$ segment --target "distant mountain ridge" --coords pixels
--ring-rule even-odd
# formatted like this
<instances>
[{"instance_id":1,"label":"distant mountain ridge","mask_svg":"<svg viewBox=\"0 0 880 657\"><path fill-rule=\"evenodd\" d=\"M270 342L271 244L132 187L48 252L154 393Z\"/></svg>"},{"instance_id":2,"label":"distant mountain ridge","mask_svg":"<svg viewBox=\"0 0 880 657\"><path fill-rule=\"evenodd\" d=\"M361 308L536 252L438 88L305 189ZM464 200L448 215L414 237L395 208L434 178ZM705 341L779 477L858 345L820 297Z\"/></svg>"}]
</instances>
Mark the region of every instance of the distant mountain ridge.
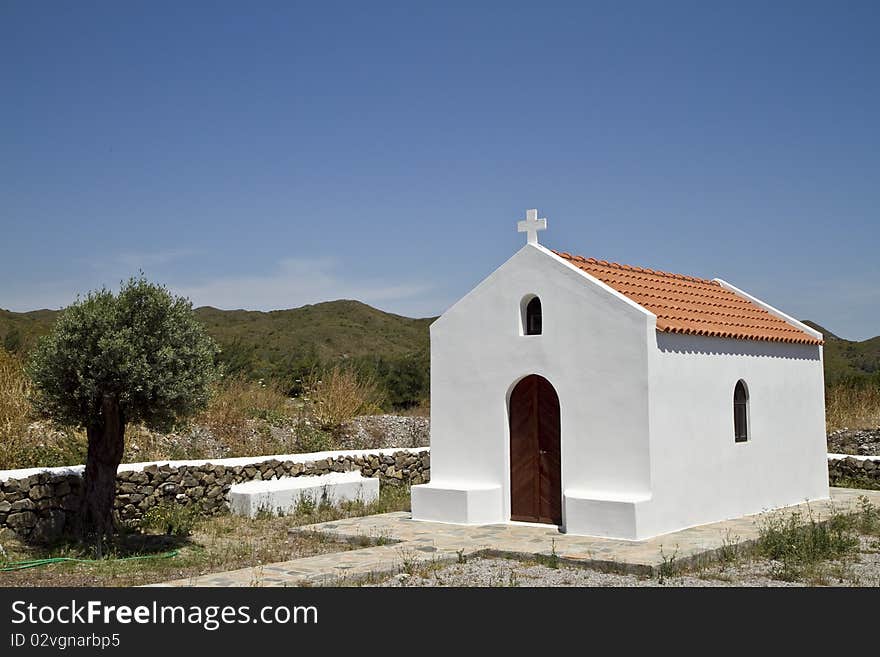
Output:
<instances>
[{"instance_id":1,"label":"distant mountain ridge","mask_svg":"<svg viewBox=\"0 0 880 657\"><path fill-rule=\"evenodd\" d=\"M880 376L880 335L863 341L853 341L841 338L817 323L803 319L803 323L821 332L825 338L824 359L826 384L832 385L846 379L856 379L868 376Z\"/></svg>"},{"instance_id":2,"label":"distant mountain ridge","mask_svg":"<svg viewBox=\"0 0 880 657\"><path fill-rule=\"evenodd\" d=\"M223 310L207 306L195 309L195 314L204 324L209 334L220 343L228 371L252 376L285 378L301 376L315 365L344 361L371 363L382 376L386 369L405 363L410 370L400 376L425 378L429 364L429 325L435 318L410 318L385 312L355 300L336 300L284 310L266 311ZM841 338L817 323L807 320L805 324L823 333L826 341L824 353L826 382L832 384L848 378L859 378L880 373L880 336L862 341L852 341ZM36 343L36 339L49 331L60 311L42 310L18 313L0 309L0 344L10 350L26 352ZM427 387L426 379L418 386Z\"/></svg>"},{"instance_id":3,"label":"distant mountain ridge","mask_svg":"<svg viewBox=\"0 0 880 657\"><path fill-rule=\"evenodd\" d=\"M278 380L293 394L301 392L304 380L313 372L319 372L336 363L345 362L376 378L385 387L390 405L398 407L411 405L428 396L429 349L429 326L433 318L414 319L385 312L355 300L338 300L284 310L268 311L224 310L206 306L194 309L196 316L222 348L221 359L229 375ZM22 313L0 310L0 345L11 351L26 353L35 345L39 337L49 332L60 311L41 310Z\"/></svg>"},{"instance_id":4,"label":"distant mountain ridge","mask_svg":"<svg viewBox=\"0 0 880 657\"><path fill-rule=\"evenodd\" d=\"M328 359L377 354L396 356L426 349L428 345L428 327L434 318L415 319L385 312L355 300L336 300L289 309L268 311L223 310L208 306L196 308L194 312L210 334L221 344L245 343L268 356L287 350L314 350L323 358ZM26 349L32 347L37 338L48 333L60 311L46 309L19 313L0 309L0 344L12 341L8 336L17 334L21 345Z\"/></svg>"}]
</instances>

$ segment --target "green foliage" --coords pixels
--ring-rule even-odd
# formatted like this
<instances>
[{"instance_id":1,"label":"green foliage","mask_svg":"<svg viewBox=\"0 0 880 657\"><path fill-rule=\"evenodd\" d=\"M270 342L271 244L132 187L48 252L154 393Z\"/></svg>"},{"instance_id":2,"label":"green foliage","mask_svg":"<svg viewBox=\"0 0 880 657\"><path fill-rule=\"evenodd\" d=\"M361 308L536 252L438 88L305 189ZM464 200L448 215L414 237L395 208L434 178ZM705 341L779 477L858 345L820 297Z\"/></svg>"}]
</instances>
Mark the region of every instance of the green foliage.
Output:
<instances>
[{"instance_id":1,"label":"green foliage","mask_svg":"<svg viewBox=\"0 0 880 657\"><path fill-rule=\"evenodd\" d=\"M171 536L179 536L183 537L191 535L192 531L200 517L200 508L195 505L183 505L175 503L162 503L149 508L144 515L140 524L143 529L151 530Z\"/></svg>"},{"instance_id":2,"label":"green foliage","mask_svg":"<svg viewBox=\"0 0 880 657\"><path fill-rule=\"evenodd\" d=\"M3 339L3 348L8 352L12 354L18 353L22 346L22 338L21 333L17 327L14 327L7 332Z\"/></svg>"},{"instance_id":3,"label":"green foliage","mask_svg":"<svg viewBox=\"0 0 880 657\"><path fill-rule=\"evenodd\" d=\"M400 408L416 405L428 396L428 327L432 319L413 319L386 313L356 301L342 300L271 312L227 311L206 307L195 309L193 314L222 348L216 355L216 362L229 376L279 381L291 397L301 395L311 372L323 373L340 364L353 364L365 375L372 373L383 388L391 407ZM0 310L0 337L4 337L15 328L22 334L22 352L26 353L37 337L48 333L59 315L59 311L36 311L28 313L16 313Z\"/></svg>"},{"instance_id":4,"label":"green foliage","mask_svg":"<svg viewBox=\"0 0 880 657\"><path fill-rule=\"evenodd\" d=\"M826 519L816 519L810 509L805 517L800 511L789 514L776 514L763 521L759 528L759 536L756 548L760 555L780 563L775 572L777 578L790 581L804 577L823 561L848 557L856 553L859 547L858 529L860 520L858 516L834 513Z\"/></svg>"},{"instance_id":5,"label":"green foliage","mask_svg":"<svg viewBox=\"0 0 880 657\"><path fill-rule=\"evenodd\" d=\"M551 539L551 548L550 553L546 555L541 553L535 555L535 561L539 564L551 569L558 569L560 566L560 561L556 550L555 539Z\"/></svg>"},{"instance_id":6,"label":"green foliage","mask_svg":"<svg viewBox=\"0 0 880 657\"><path fill-rule=\"evenodd\" d=\"M361 374L374 378L383 389L390 408L399 409L409 408L428 398L430 391L430 357L427 349L419 352L392 358L380 356L359 359L353 364Z\"/></svg>"},{"instance_id":7,"label":"green foliage","mask_svg":"<svg viewBox=\"0 0 880 657\"><path fill-rule=\"evenodd\" d=\"M863 495L858 498L859 510L855 517L857 529L864 534L872 535L876 535L880 534L880 508L874 505L867 496Z\"/></svg>"},{"instance_id":8,"label":"green foliage","mask_svg":"<svg viewBox=\"0 0 880 657\"><path fill-rule=\"evenodd\" d=\"M380 487L379 498L369 503L365 503L361 500L347 500L331 506L323 494L319 500L305 494L300 498L291 514L296 525L303 525L336 520L342 518L363 516L410 510L410 487L406 485L394 486L384 486Z\"/></svg>"},{"instance_id":9,"label":"green foliage","mask_svg":"<svg viewBox=\"0 0 880 657\"><path fill-rule=\"evenodd\" d=\"M38 412L62 425L88 427L98 423L103 395L117 397L125 423L139 422L158 430L170 430L178 422L204 407L208 401L211 383L218 374L213 361L218 348L193 315L188 299L172 296L165 287L151 284L141 277L130 279L116 295L105 289L92 293L68 307L58 318L51 334L41 339L32 356L28 369L36 389L34 400Z\"/></svg>"},{"instance_id":10,"label":"green foliage","mask_svg":"<svg viewBox=\"0 0 880 657\"><path fill-rule=\"evenodd\" d=\"M827 385L832 386L840 383L848 385L872 385L880 388L880 336L862 341L853 341L840 338L824 328L812 322L804 322L822 333L825 338L824 355L825 377Z\"/></svg>"},{"instance_id":11,"label":"green foliage","mask_svg":"<svg viewBox=\"0 0 880 657\"><path fill-rule=\"evenodd\" d=\"M65 466L84 463L86 459L87 443L84 433L68 428L52 432L47 436L40 436L24 433L17 435L4 435L0 430L0 469Z\"/></svg>"},{"instance_id":12,"label":"green foliage","mask_svg":"<svg viewBox=\"0 0 880 657\"><path fill-rule=\"evenodd\" d=\"M677 560L678 548L677 546L671 555L665 553L661 544L660 550L661 562L657 568L658 583L662 585L669 578L673 577L681 570Z\"/></svg>"},{"instance_id":13,"label":"green foliage","mask_svg":"<svg viewBox=\"0 0 880 657\"><path fill-rule=\"evenodd\" d=\"M880 481L865 476L863 477L834 477L830 482L831 485L836 487L856 489L875 490L880 490Z\"/></svg>"},{"instance_id":14,"label":"green foliage","mask_svg":"<svg viewBox=\"0 0 880 657\"><path fill-rule=\"evenodd\" d=\"M333 448L333 438L329 433L316 426L301 421L297 423L297 427L296 432L299 450L305 453L327 451Z\"/></svg>"},{"instance_id":15,"label":"green foliage","mask_svg":"<svg viewBox=\"0 0 880 657\"><path fill-rule=\"evenodd\" d=\"M236 379L253 378L256 356L256 346L243 342L240 337L235 337L230 343L222 345L217 357L217 364L222 367L225 376Z\"/></svg>"}]
</instances>

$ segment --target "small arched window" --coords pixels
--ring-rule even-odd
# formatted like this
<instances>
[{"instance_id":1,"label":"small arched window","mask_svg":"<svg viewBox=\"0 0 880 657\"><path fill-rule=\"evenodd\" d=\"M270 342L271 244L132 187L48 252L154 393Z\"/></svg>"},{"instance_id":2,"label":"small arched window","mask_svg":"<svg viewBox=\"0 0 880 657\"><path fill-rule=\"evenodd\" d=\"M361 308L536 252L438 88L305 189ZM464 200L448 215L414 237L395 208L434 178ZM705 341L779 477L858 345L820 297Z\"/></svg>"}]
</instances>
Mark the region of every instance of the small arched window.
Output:
<instances>
[{"instance_id":1,"label":"small arched window","mask_svg":"<svg viewBox=\"0 0 880 657\"><path fill-rule=\"evenodd\" d=\"M536 295L527 303L525 311L524 331L525 335L538 335L542 334L542 314L541 301Z\"/></svg>"},{"instance_id":2,"label":"small arched window","mask_svg":"<svg viewBox=\"0 0 880 657\"><path fill-rule=\"evenodd\" d=\"M749 438L749 427L748 406L749 400L748 391L744 382L741 380L736 383L733 396L734 416L735 442L747 442Z\"/></svg>"}]
</instances>

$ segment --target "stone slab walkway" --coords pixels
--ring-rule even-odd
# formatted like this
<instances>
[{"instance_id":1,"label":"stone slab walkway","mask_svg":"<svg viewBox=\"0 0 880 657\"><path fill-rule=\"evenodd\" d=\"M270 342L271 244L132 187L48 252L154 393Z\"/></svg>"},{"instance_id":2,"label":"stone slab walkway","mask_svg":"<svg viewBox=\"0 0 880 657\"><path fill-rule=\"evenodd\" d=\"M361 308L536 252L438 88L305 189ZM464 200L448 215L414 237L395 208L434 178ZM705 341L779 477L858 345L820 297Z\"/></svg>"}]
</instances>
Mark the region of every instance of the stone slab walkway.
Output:
<instances>
[{"instance_id":1,"label":"stone slab walkway","mask_svg":"<svg viewBox=\"0 0 880 657\"><path fill-rule=\"evenodd\" d=\"M163 583L155 586L292 586L337 585L367 580L415 568L422 562L453 563L463 557L484 556L508 556L518 558L555 555L561 563L648 576L673 556L678 564L691 565L711 558L725 545L749 543L757 538L760 519L779 510L681 530L645 541L628 541L567 535L552 527L513 524L467 526L412 521L408 511L341 520L296 528L292 532L318 532L339 540L375 544L369 547L338 553L330 553L278 563ZM864 495L880 507L880 491L832 488L830 500L814 502L784 509L783 513L810 511L820 519L833 510L857 510L859 497Z\"/></svg>"}]
</instances>

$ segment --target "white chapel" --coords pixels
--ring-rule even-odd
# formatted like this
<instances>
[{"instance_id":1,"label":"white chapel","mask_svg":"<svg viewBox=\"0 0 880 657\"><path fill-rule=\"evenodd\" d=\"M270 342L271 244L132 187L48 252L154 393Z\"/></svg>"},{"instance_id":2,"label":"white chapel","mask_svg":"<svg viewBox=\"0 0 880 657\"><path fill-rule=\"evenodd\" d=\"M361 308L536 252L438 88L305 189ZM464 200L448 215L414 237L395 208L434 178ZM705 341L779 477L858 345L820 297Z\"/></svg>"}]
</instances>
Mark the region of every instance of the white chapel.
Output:
<instances>
[{"instance_id":1,"label":"white chapel","mask_svg":"<svg viewBox=\"0 0 880 657\"><path fill-rule=\"evenodd\" d=\"M431 482L412 488L413 519L468 524L523 522L556 525L566 533L639 540L684 528L829 497L824 426L823 335L721 279L707 279L603 261L546 248L537 241L547 222L531 209L517 227L528 236L524 246L431 325Z\"/></svg>"}]
</instances>

